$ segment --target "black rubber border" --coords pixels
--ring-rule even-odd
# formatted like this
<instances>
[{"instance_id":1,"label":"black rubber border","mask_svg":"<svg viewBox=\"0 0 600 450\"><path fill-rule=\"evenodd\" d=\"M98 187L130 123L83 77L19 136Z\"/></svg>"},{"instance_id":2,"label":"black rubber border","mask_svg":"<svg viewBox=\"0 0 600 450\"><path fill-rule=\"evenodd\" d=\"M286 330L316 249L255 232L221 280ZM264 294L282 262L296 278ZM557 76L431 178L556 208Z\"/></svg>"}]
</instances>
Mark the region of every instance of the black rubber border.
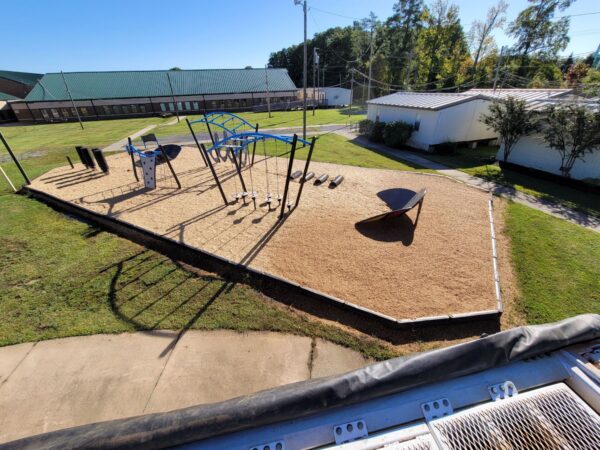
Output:
<instances>
[{"instance_id":1,"label":"black rubber border","mask_svg":"<svg viewBox=\"0 0 600 450\"><path fill-rule=\"evenodd\" d=\"M180 243L137 226L89 210L25 185L20 192L44 203L59 211L85 221L176 260L200 269L216 273L226 279L245 283L274 299L289 304L290 297L300 300L314 300L351 314L356 320L350 325L373 334L373 329L382 328L388 330L414 330L420 328L454 325L458 323L477 323L488 329L489 324L497 324L501 315L499 309L469 312L458 314L434 316L411 319L397 319L326 294L272 274L267 273L202 250Z\"/></svg>"}]
</instances>

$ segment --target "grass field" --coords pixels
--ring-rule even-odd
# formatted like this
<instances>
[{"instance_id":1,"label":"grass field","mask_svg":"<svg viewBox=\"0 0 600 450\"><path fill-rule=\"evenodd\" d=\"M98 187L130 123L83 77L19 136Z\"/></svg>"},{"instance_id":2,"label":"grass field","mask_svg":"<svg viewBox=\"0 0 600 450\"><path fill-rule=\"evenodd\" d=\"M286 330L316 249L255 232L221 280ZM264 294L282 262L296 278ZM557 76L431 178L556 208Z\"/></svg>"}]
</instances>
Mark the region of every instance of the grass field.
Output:
<instances>
[{"instance_id":1,"label":"grass field","mask_svg":"<svg viewBox=\"0 0 600 450\"><path fill-rule=\"evenodd\" d=\"M415 170L431 172L431 171L409 163L400 161L383 154L365 148L352 142L347 138L334 133L329 133L317 137L312 157L313 161L350 165L371 168L406 170ZM276 148L272 140L265 144L267 155L274 155L279 154L287 150L281 144ZM306 159L308 152L308 147L298 148L296 152L295 158L300 159ZM262 143L257 144L257 154L263 154Z\"/></svg>"},{"instance_id":2,"label":"grass field","mask_svg":"<svg viewBox=\"0 0 600 450\"><path fill-rule=\"evenodd\" d=\"M520 305L529 323L544 323L583 313L600 313L600 234L594 232L519 204L511 203L507 211L507 229L512 241L513 263L515 267L521 293Z\"/></svg>"},{"instance_id":3,"label":"grass field","mask_svg":"<svg viewBox=\"0 0 600 450\"><path fill-rule=\"evenodd\" d=\"M492 162L497 152L497 147L484 147L474 149L462 148L457 149L455 153L450 155L422 154L426 158L460 170L472 175L504 185L509 186L538 198L547 200L596 216L600 216L600 196L588 193L566 186L561 185L538 178L506 169L502 170Z\"/></svg>"},{"instance_id":4,"label":"grass field","mask_svg":"<svg viewBox=\"0 0 600 450\"><path fill-rule=\"evenodd\" d=\"M162 119L158 117L148 118L95 121L84 122L84 131L76 122L38 125L0 127L0 130L16 153L43 152L61 150L72 150L75 146L102 147L124 138L133 133L150 125L166 123L173 119ZM3 147L0 154L5 155Z\"/></svg>"},{"instance_id":5,"label":"grass field","mask_svg":"<svg viewBox=\"0 0 600 450\"><path fill-rule=\"evenodd\" d=\"M4 212L0 224L0 246L3 250L4 263L0 267L0 318L0 345L77 335L158 329L218 329L279 331L326 339L347 346L379 360L395 355L391 349L366 336L358 337L295 312L267 298L245 285L227 282L215 276L190 272L174 261L130 242L66 217L38 202L19 195L0 195L0 209Z\"/></svg>"},{"instance_id":6,"label":"grass field","mask_svg":"<svg viewBox=\"0 0 600 450\"><path fill-rule=\"evenodd\" d=\"M271 118L268 117L268 113L242 113L236 114L253 124L259 123L260 129L290 127L298 127L303 125L303 115L302 111L274 111ZM366 118L367 115L356 109L349 116L346 109L317 109L313 117L312 111L307 111L307 125L342 124L354 123ZM189 128L183 119L180 123L171 126L163 125L158 127L156 131L157 136L180 135L189 134ZM202 116L187 116L190 122L199 118ZM198 129L205 130L205 125L195 125Z\"/></svg>"}]
</instances>

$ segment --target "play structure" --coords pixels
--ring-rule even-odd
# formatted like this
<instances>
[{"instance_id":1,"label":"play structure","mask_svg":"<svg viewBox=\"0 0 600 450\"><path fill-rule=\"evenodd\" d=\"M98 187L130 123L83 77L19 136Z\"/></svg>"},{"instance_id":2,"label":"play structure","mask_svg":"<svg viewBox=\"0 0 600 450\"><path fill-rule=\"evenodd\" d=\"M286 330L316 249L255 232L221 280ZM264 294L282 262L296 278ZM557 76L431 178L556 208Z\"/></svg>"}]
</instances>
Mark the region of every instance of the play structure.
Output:
<instances>
[{"instance_id":1,"label":"play structure","mask_svg":"<svg viewBox=\"0 0 600 450\"><path fill-rule=\"evenodd\" d=\"M424 198L428 190L424 188L416 193L403 205L401 207L385 213L379 214L357 222L357 224L362 224L376 222L392 218L401 216L405 214L414 208L418 205L418 209L416 218L415 223L417 222L420 215L421 210Z\"/></svg>"},{"instance_id":2,"label":"play structure","mask_svg":"<svg viewBox=\"0 0 600 450\"><path fill-rule=\"evenodd\" d=\"M136 156L141 167L145 187L148 189L156 189L156 176L157 166L161 167L165 164L168 168L179 189L181 188L181 184L177 175L170 161L176 158L179 154L181 150L181 146L172 145L166 146L158 145L156 149L152 150L140 150L133 145L131 138L128 138L128 143L125 148L130 156L133 171L136 181L139 181L136 164Z\"/></svg>"},{"instance_id":3,"label":"play structure","mask_svg":"<svg viewBox=\"0 0 600 450\"><path fill-rule=\"evenodd\" d=\"M280 207L279 220L285 216L286 207L289 212L299 204L301 197L304 183L300 185L294 202L289 200L289 189L290 181L301 176L305 183L315 174L308 171L316 140L304 140L294 136L279 135L260 132L258 124L254 126L236 114L225 112L214 112L206 114L198 120L187 123L199 151L205 164L209 169L226 207L230 203L224 191L220 177L215 167L218 164L229 164L235 175L235 192L231 197L235 203L241 200L245 204L248 199L257 207L258 192L255 188L255 170L261 171L266 182L266 190L263 204L270 209ZM303 171L298 170L292 174L296 151L298 144L309 147ZM202 143L193 127L194 124L202 124L206 127L211 144L208 148ZM262 166L262 170L255 167L257 147ZM286 159L285 165L280 169L280 159Z\"/></svg>"}]
</instances>

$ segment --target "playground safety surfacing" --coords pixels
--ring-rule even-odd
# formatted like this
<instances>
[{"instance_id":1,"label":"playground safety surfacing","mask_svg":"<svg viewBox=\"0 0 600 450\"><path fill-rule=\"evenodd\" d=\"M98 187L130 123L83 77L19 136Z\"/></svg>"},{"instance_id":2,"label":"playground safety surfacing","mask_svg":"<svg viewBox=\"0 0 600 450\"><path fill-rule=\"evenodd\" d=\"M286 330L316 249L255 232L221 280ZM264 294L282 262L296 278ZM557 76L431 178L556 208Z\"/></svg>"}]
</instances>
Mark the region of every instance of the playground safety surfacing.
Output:
<instances>
[{"instance_id":1,"label":"playground safety surfacing","mask_svg":"<svg viewBox=\"0 0 600 450\"><path fill-rule=\"evenodd\" d=\"M183 187L179 190L163 165L157 169L157 189L145 190L142 179L136 183L128 155L124 153L107 157L111 173L107 175L87 170L81 165L56 168L34 180L30 188L77 206L144 229L155 234L273 275L395 319L409 319L495 310L497 305L494 288L488 209L488 194L440 176L401 171L376 169L312 162L310 168L315 174L344 175L344 182L334 189L310 181L305 184L300 205L282 221L278 221L280 206L276 200L277 190L283 196L287 159L268 158L269 177L265 173L265 163L258 154L251 175L248 166L242 170L247 189L257 191L256 205L249 199L233 203L233 195L242 188L231 163L220 163L215 166L231 204L225 206L209 170L204 164L197 149L186 147L172 163ZM359 220L388 211L412 193L423 188L428 191L416 225L417 208L402 217L361 227L355 225ZM267 191L267 179L275 200L270 211L264 202ZM290 185L290 200L295 200L299 182L294 180ZM297 159L292 170L302 170L305 162Z\"/></svg>"}]
</instances>

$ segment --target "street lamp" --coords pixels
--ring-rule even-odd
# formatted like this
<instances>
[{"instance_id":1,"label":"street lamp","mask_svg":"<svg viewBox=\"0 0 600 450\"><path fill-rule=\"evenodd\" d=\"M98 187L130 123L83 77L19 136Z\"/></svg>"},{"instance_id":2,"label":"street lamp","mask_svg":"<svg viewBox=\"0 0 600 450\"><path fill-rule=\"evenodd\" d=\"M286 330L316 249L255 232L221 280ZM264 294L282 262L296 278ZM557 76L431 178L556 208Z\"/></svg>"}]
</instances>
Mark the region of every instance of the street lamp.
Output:
<instances>
[{"instance_id":1,"label":"street lamp","mask_svg":"<svg viewBox=\"0 0 600 450\"><path fill-rule=\"evenodd\" d=\"M306 117L307 95L307 0L294 0L294 5L303 5L304 25L304 36L303 59L303 139L306 140Z\"/></svg>"}]
</instances>

